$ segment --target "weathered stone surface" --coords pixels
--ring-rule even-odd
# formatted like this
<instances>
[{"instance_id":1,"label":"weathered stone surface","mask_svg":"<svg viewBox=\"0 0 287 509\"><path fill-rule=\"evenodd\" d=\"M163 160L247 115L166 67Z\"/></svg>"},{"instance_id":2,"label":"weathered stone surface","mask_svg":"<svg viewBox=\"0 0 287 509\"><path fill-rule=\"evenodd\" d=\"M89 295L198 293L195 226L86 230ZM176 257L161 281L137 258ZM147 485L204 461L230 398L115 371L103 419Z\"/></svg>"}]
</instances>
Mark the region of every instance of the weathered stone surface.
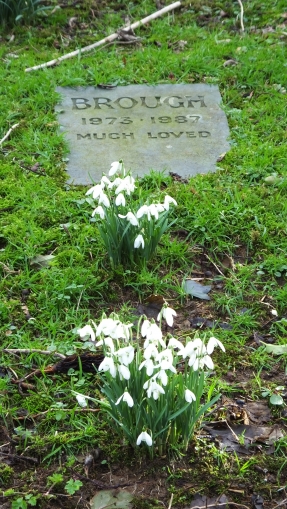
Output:
<instances>
[{"instance_id":1,"label":"weathered stone surface","mask_svg":"<svg viewBox=\"0 0 287 509\"><path fill-rule=\"evenodd\" d=\"M174 172L184 177L215 170L218 156L229 149L228 137L229 131L226 116L220 106L221 97L217 86L204 84L181 85L132 85L113 88L83 87L58 87L57 91L63 96L61 102L57 107L60 124L70 148L69 160L67 170L70 177L69 182L75 184L87 184L100 180L101 176L109 170L112 161L123 159L127 169L131 169L134 175L142 176L152 169L157 171Z\"/></svg>"}]
</instances>

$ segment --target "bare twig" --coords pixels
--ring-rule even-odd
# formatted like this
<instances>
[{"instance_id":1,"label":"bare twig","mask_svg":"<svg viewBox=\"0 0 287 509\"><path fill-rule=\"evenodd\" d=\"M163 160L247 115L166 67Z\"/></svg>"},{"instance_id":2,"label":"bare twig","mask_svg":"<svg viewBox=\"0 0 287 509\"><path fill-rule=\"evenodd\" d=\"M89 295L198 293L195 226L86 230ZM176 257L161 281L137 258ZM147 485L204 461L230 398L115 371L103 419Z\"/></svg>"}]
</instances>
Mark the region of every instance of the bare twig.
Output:
<instances>
[{"instance_id":1,"label":"bare twig","mask_svg":"<svg viewBox=\"0 0 287 509\"><path fill-rule=\"evenodd\" d=\"M241 0L237 0L240 6L240 19L241 31L244 32L244 25L243 21L244 11L243 5Z\"/></svg>"},{"instance_id":2,"label":"bare twig","mask_svg":"<svg viewBox=\"0 0 287 509\"><path fill-rule=\"evenodd\" d=\"M171 509L174 495L172 492L170 500L168 507L168 509Z\"/></svg>"},{"instance_id":3,"label":"bare twig","mask_svg":"<svg viewBox=\"0 0 287 509\"><path fill-rule=\"evenodd\" d=\"M20 124L18 123L13 125L12 126L5 135L0 141L0 145L2 145L4 141L8 138L13 130L17 128Z\"/></svg>"},{"instance_id":4,"label":"bare twig","mask_svg":"<svg viewBox=\"0 0 287 509\"><path fill-rule=\"evenodd\" d=\"M64 60L71 58L78 55L92 50L97 47L102 45L113 41L119 37L119 34L116 32L105 38L95 43L62 56L58 58L42 64L32 67L25 69L25 72L30 72L30 71L53 66ZM129 26L124 28L123 30L129 31L137 28L142 25L146 24L152 20L155 19L180 6L182 2L177 1L152 14L152 15L146 17L141 20L134 23Z\"/></svg>"},{"instance_id":5,"label":"bare twig","mask_svg":"<svg viewBox=\"0 0 287 509\"><path fill-rule=\"evenodd\" d=\"M207 254L204 254L204 255L216 269L224 278L225 276L221 270L219 268L211 259Z\"/></svg>"},{"instance_id":6,"label":"bare twig","mask_svg":"<svg viewBox=\"0 0 287 509\"><path fill-rule=\"evenodd\" d=\"M62 359L66 359L66 356L62 354L55 352L48 351L36 349L3 349L4 352L9 353L15 354L20 353L26 353L28 354L33 353L37 353L45 355L52 355L56 357L58 357Z\"/></svg>"},{"instance_id":7,"label":"bare twig","mask_svg":"<svg viewBox=\"0 0 287 509\"><path fill-rule=\"evenodd\" d=\"M286 505L287 499L287 498L285 499L272 508L273 509L277 509L278 507L282 507L285 503Z\"/></svg>"}]
</instances>

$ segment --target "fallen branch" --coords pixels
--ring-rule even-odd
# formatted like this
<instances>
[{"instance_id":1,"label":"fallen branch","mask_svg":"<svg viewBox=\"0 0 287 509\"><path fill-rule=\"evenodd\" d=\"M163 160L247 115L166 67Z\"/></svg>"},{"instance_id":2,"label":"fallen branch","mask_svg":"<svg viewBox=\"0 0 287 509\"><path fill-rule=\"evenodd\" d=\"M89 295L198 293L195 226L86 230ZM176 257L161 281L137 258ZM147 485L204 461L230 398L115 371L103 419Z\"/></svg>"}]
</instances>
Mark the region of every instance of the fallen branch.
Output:
<instances>
[{"instance_id":1,"label":"fallen branch","mask_svg":"<svg viewBox=\"0 0 287 509\"><path fill-rule=\"evenodd\" d=\"M8 131L5 135L0 141L0 145L2 145L4 141L8 138L13 130L17 128L20 124L18 123L16 124L14 124Z\"/></svg>"},{"instance_id":2,"label":"fallen branch","mask_svg":"<svg viewBox=\"0 0 287 509\"><path fill-rule=\"evenodd\" d=\"M32 67L25 69L25 72L30 72L30 71L53 66L64 60L68 59L83 53L93 50L93 49L106 43L110 43L119 37L118 31L105 38L95 43L67 54L55 59L45 63ZM134 23L129 26L122 29L121 31L128 31L133 30L137 28L142 25L146 24L152 20L157 18L178 7L181 6L181 1L177 1L150 15L146 17L141 20Z\"/></svg>"}]
</instances>

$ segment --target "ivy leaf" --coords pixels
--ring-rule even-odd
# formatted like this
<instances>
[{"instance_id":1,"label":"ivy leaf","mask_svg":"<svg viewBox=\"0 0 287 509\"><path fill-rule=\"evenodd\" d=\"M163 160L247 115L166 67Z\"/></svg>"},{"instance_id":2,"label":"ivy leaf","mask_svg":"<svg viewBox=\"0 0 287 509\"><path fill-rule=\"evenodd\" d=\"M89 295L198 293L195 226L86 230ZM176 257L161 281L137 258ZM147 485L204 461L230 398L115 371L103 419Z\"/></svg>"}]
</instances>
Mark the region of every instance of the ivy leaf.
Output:
<instances>
[{"instance_id":1,"label":"ivy leaf","mask_svg":"<svg viewBox=\"0 0 287 509\"><path fill-rule=\"evenodd\" d=\"M205 286L195 281L188 279L187 278L184 282L184 289L186 293L194 297L196 297L203 300L210 300L210 297L207 295L211 289L211 285L207 285Z\"/></svg>"},{"instance_id":2,"label":"ivy leaf","mask_svg":"<svg viewBox=\"0 0 287 509\"><path fill-rule=\"evenodd\" d=\"M91 506L91 509L107 509L105 508L114 509L132 509L132 504L133 496L129 492L122 490L104 490L99 492L92 498L90 502Z\"/></svg>"}]
</instances>

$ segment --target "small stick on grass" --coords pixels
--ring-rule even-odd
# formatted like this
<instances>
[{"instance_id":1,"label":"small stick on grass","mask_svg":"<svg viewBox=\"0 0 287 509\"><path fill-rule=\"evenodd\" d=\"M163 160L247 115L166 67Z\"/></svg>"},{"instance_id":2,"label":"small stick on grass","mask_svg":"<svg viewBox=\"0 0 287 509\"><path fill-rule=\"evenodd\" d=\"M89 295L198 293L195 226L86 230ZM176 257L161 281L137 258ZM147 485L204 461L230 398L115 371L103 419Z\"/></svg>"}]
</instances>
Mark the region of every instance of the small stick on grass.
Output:
<instances>
[{"instance_id":1,"label":"small stick on grass","mask_svg":"<svg viewBox=\"0 0 287 509\"><path fill-rule=\"evenodd\" d=\"M33 353L37 353L45 355L52 355L56 357L58 357L62 359L66 359L66 356L62 354L55 352L48 351L36 349L3 349L3 352L15 354L20 353L24 353L28 354Z\"/></svg>"},{"instance_id":2,"label":"small stick on grass","mask_svg":"<svg viewBox=\"0 0 287 509\"><path fill-rule=\"evenodd\" d=\"M117 32L97 42L83 48L79 49L55 59L45 63L32 67L25 69L25 72L30 72L30 71L53 66L64 60L68 59L88 51L90 51L97 47L107 43L111 43L120 36ZM137 28L142 25L146 24L152 20L165 14L170 11L175 9L181 5L181 1L177 1L167 6L160 10L153 13L153 14L146 17L141 20L134 23L129 26L122 29L124 31L128 31L133 30Z\"/></svg>"},{"instance_id":3,"label":"small stick on grass","mask_svg":"<svg viewBox=\"0 0 287 509\"><path fill-rule=\"evenodd\" d=\"M8 138L13 130L17 128L20 124L19 123L12 125L12 126L0 141L0 145L2 145L4 141Z\"/></svg>"},{"instance_id":4,"label":"small stick on grass","mask_svg":"<svg viewBox=\"0 0 287 509\"><path fill-rule=\"evenodd\" d=\"M241 0L237 0L240 6L240 19L241 31L244 32L244 25L243 21L244 11L243 5Z\"/></svg>"},{"instance_id":5,"label":"small stick on grass","mask_svg":"<svg viewBox=\"0 0 287 509\"><path fill-rule=\"evenodd\" d=\"M225 276L221 270L219 268L211 259L207 254L204 254L204 255L216 269L224 278Z\"/></svg>"}]
</instances>

